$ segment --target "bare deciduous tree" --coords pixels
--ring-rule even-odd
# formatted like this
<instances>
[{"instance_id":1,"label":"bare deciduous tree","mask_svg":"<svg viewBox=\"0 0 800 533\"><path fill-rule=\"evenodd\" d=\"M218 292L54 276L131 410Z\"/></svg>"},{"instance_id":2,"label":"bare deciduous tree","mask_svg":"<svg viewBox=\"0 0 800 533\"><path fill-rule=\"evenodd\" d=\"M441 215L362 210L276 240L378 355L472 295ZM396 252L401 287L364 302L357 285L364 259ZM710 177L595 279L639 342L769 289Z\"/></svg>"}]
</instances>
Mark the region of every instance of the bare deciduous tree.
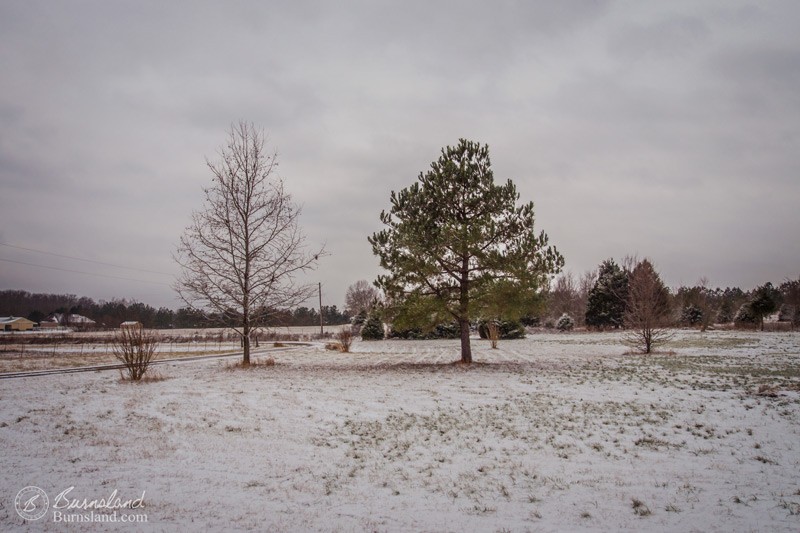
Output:
<instances>
[{"instance_id":1,"label":"bare deciduous tree","mask_svg":"<svg viewBox=\"0 0 800 533\"><path fill-rule=\"evenodd\" d=\"M379 291L371 284L365 280L359 280L347 288L345 299L345 305L348 312L354 316L362 312L369 313L374 305L378 300L380 295Z\"/></svg>"},{"instance_id":2,"label":"bare deciduous tree","mask_svg":"<svg viewBox=\"0 0 800 533\"><path fill-rule=\"evenodd\" d=\"M574 317L577 326L584 326L585 322L585 315L588 303L590 293L597 279L597 271L593 269L584 272L580 277L578 283L578 303L576 312L577 314L572 316Z\"/></svg>"},{"instance_id":3,"label":"bare deciduous tree","mask_svg":"<svg viewBox=\"0 0 800 533\"><path fill-rule=\"evenodd\" d=\"M124 365L128 378L133 381L140 381L147 371L160 341L159 336L153 332L147 331L140 327L133 328L123 328L115 334L112 344L112 349L116 358Z\"/></svg>"},{"instance_id":4,"label":"bare deciduous tree","mask_svg":"<svg viewBox=\"0 0 800 533\"><path fill-rule=\"evenodd\" d=\"M586 302L580 286L571 272L568 271L556 277L551 286L548 294L547 309L548 316L555 321L560 317L565 314L572 316L581 316L585 314L586 306ZM588 299L588 289L585 296Z\"/></svg>"},{"instance_id":5,"label":"bare deciduous tree","mask_svg":"<svg viewBox=\"0 0 800 533\"><path fill-rule=\"evenodd\" d=\"M315 285L297 283L296 275L312 268L322 252L310 253L306 250L304 236L298 226L299 209L285 190L283 182L276 174L277 154L265 152L265 134L250 123L240 122L231 126L227 143L219 152L219 161L206 161L213 175L213 184L205 190L205 204L203 210L193 213L192 221L182 236L175 258L182 268L182 274L174 286L182 300L192 308L204 310L224 325L236 324L232 329L240 336L243 348L243 366L250 365L250 339L252 331L263 323L271 311L295 306L307 299L313 293Z\"/></svg>"},{"instance_id":6,"label":"bare deciduous tree","mask_svg":"<svg viewBox=\"0 0 800 533\"><path fill-rule=\"evenodd\" d=\"M633 267L628 276L628 290L624 320L624 324L627 329L624 339L628 344L644 353L650 353L654 347L667 341L671 335L666 328L669 316L669 293L649 259L644 259Z\"/></svg>"}]
</instances>

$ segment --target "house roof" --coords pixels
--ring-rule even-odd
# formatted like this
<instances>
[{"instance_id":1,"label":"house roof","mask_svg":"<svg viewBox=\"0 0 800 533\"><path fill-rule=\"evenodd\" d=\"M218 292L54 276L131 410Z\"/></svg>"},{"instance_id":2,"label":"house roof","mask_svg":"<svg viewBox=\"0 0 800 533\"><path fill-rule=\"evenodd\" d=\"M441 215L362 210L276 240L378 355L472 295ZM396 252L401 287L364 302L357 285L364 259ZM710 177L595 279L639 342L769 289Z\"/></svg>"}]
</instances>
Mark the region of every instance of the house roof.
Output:
<instances>
[{"instance_id":1,"label":"house roof","mask_svg":"<svg viewBox=\"0 0 800 533\"><path fill-rule=\"evenodd\" d=\"M87 317L77 314L68 314L68 324L95 324L95 321ZM47 319L61 323L63 316L62 313L54 313Z\"/></svg>"},{"instance_id":2,"label":"house roof","mask_svg":"<svg viewBox=\"0 0 800 533\"><path fill-rule=\"evenodd\" d=\"M0 317L0 324L10 324L22 321L34 324L36 323L24 317L19 317L9 316L7 317Z\"/></svg>"}]
</instances>

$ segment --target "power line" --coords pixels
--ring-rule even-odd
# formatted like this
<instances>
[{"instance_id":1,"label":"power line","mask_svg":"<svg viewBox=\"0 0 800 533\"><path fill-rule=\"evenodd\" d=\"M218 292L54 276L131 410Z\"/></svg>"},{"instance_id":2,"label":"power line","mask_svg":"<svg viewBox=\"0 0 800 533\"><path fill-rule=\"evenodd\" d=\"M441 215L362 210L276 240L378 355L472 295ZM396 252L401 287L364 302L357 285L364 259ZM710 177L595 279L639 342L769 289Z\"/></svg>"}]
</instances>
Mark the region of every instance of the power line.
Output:
<instances>
[{"instance_id":1,"label":"power line","mask_svg":"<svg viewBox=\"0 0 800 533\"><path fill-rule=\"evenodd\" d=\"M109 278L113 279L138 282L161 285L170 286L168 283L155 281L144 280L111 275L87 272L43 265L7 259L0 258L0 261L41 268L65 272L82 274L91 276Z\"/></svg>"},{"instance_id":2,"label":"power line","mask_svg":"<svg viewBox=\"0 0 800 533\"><path fill-rule=\"evenodd\" d=\"M163 272L126 266L110 263L88 259L51 252L24 247L7 243L0 242L0 246L5 246L22 250L64 258L107 266L129 270L162 275L173 276L173 274Z\"/></svg>"}]
</instances>

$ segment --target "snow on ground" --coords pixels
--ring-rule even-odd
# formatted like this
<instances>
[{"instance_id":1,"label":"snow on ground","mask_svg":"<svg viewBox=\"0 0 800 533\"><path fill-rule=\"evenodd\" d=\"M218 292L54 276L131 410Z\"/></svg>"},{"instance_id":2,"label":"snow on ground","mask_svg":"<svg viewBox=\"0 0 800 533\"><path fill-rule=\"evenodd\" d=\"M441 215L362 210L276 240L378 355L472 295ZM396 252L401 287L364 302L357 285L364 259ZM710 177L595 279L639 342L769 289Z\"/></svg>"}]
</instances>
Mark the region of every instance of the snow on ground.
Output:
<instances>
[{"instance_id":1,"label":"snow on ground","mask_svg":"<svg viewBox=\"0 0 800 533\"><path fill-rule=\"evenodd\" d=\"M484 341L472 341L476 364L469 368L448 363L458 358L458 341L411 341L355 342L352 355L311 347L271 355L277 364L244 371L218 361L157 367L163 380L139 384L122 383L114 372L0 380L0 468L0 530L63 530L52 509L39 521L27 522L16 514L14 499L20 489L33 484L45 490L52 503L58 493L74 485L71 497L90 500L107 497L114 489L126 500L144 495L147 524L91 524L93 530L267 530L290 531L798 531L800 517L800 333L678 332L667 352L650 356L628 355L617 334L530 335L526 340L502 342L495 351Z\"/></svg>"}]
</instances>

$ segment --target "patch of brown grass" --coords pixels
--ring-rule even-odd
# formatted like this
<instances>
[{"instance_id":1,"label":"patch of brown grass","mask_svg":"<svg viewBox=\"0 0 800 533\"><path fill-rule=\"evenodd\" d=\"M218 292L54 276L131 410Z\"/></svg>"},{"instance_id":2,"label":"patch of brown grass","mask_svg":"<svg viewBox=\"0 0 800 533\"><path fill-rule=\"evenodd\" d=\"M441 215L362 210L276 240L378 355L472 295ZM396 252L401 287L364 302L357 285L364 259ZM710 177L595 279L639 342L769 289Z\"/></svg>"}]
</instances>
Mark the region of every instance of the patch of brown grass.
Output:
<instances>
[{"instance_id":1,"label":"patch of brown grass","mask_svg":"<svg viewBox=\"0 0 800 533\"><path fill-rule=\"evenodd\" d=\"M252 370L262 368L272 367L276 365L275 358L270 357L262 359L253 359L247 366L240 360L226 364L224 368L229 371L240 370Z\"/></svg>"},{"instance_id":2,"label":"patch of brown grass","mask_svg":"<svg viewBox=\"0 0 800 533\"><path fill-rule=\"evenodd\" d=\"M170 379L157 371L149 370L139 381L134 381L127 378L124 374L122 369L120 369L120 375L119 382L124 383L138 384L145 383L152 383L164 381Z\"/></svg>"}]
</instances>

